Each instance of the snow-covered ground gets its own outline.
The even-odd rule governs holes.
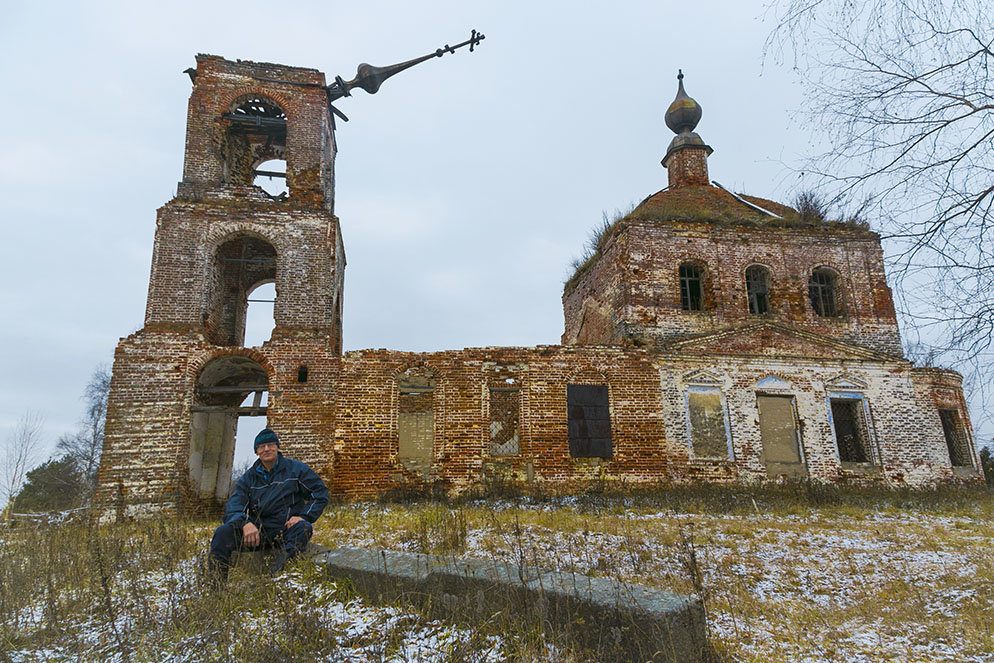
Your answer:
[[[41,646],[32,646],[29,641],[50,629],[43,597],[17,615],[18,630],[26,642],[0,649],[0,659],[17,662],[40,661],[110,661],[150,660],[174,663],[197,663],[210,660],[223,661],[259,660],[272,661],[304,660],[343,663],[450,660],[458,652],[457,659],[487,663],[507,660],[503,639],[456,628],[395,607],[370,606],[358,597],[343,598],[340,584],[300,568],[288,571],[275,582],[264,576],[237,576],[228,591],[242,607],[233,609],[220,620],[229,632],[219,633],[219,624],[205,620],[203,631],[190,624],[178,629],[174,622],[178,606],[203,592],[194,579],[201,577],[192,559],[169,574],[150,572],[140,579],[144,588],[155,588],[137,601],[125,591],[113,598],[115,619],[111,622],[101,604],[58,624],[65,636]],[[275,600],[268,592],[253,592],[246,584],[278,582]],[[291,632],[305,624],[310,643],[295,642]],[[257,594],[263,601],[237,601],[246,592]],[[320,633],[321,643],[312,634]]]
[[[479,502],[461,506],[362,504],[330,507],[316,529],[316,543],[446,553],[609,577],[686,593],[703,590],[715,646],[733,661],[919,661],[994,662],[994,531],[986,510],[925,513],[902,509],[810,508],[791,513],[703,514],[648,507],[621,499],[596,509],[568,497],[560,500]],[[178,558],[165,563],[148,533],[108,547],[98,563],[115,568],[103,590],[93,569],[93,555],[67,559],[65,575],[84,578],[74,582],[34,573],[32,595],[17,601],[0,598],[0,661],[106,661],[298,660],[317,661],[574,661],[573,655],[522,633],[501,633],[437,622],[402,606],[376,606],[356,597],[346,584],[322,576],[315,568],[300,566],[274,581],[238,570],[222,599],[212,598],[203,590],[198,552],[210,532],[202,526],[187,533]],[[0,571],[4,592],[15,591],[16,572]],[[10,564],[15,547],[0,539],[0,563]]]
[[[694,592],[686,562],[689,544],[695,554],[707,601],[710,629],[719,648],[742,661],[994,661],[994,528],[977,514],[933,515],[902,510],[874,511],[829,508],[798,514],[707,515],[621,506],[604,515],[577,508],[573,499],[552,502],[485,505],[467,517],[463,555],[539,565],[687,592]],[[367,506],[367,513],[345,528],[326,528],[322,534],[336,544],[379,546],[411,550],[423,549],[424,529],[445,518],[434,513],[407,527],[383,527],[381,521],[395,519],[393,511],[404,507]]]

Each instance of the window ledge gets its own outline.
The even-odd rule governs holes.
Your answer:
[[[589,465],[596,466],[608,463],[612,459],[609,457],[586,457],[570,456],[570,460],[572,464],[583,465]]]
[[[878,474],[882,472],[882,467],[881,465],[869,462],[841,462],[841,466],[844,472],[867,475],[872,474]]]
[[[952,466],[952,471],[954,476],[961,477],[971,477],[976,476],[979,474],[976,468],[972,466]]]

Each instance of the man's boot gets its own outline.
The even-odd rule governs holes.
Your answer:
[[[208,583],[211,589],[215,591],[222,591],[226,586],[230,564],[213,556],[209,555],[207,562],[207,569]]]
[[[279,546],[268,567],[269,575],[274,577],[280,574],[284,567],[291,557],[287,551],[283,546]]]

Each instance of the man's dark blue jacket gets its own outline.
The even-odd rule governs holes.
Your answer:
[[[224,522],[233,524],[239,527],[250,521],[262,530],[279,531],[290,517],[298,516],[311,523],[315,522],[329,502],[328,490],[318,475],[305,464],[278,454],[276,463],[268,473],[260,459],[238,479],[234,490],[226,505]]]

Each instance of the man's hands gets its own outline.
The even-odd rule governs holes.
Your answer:
[[[260,542],[260,531],[258,527],[251,522],[246,522],[242,528],[242,545],[249,548],[259,546]],[[305,520],[299,516],[292,516],[284,523],[284,528],[288,529],[297,523]]]
[[[242,542],[245,547],[255,547],[259,545],[260,541],[260,533],[258,528],[251,522],[246,522],[242,529]]]

